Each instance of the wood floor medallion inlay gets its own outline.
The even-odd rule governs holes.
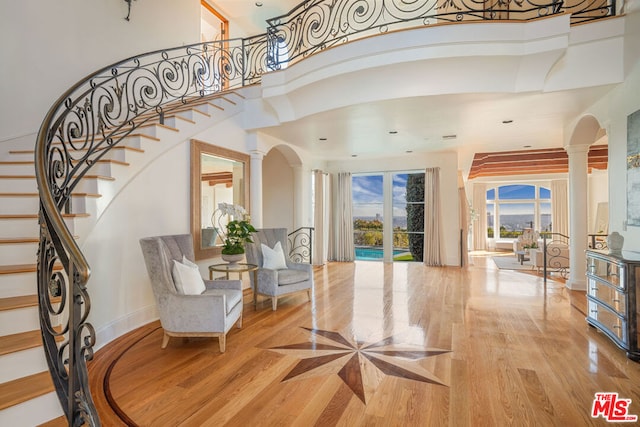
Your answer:
[[[306,351],[310,354],[302,358],[287,374],[282,381],[286,381],[317,370],[320,376],[335,371],[340,378],[363,403],[367,403],[365,390],[369,390],[373,393],[380,379],[380,374],[433,384],[447,386],[441,379],[437,378],[434,374],[410,362],[451,352],[451,350],[439,349],[420,349],[413,346],[399,344],[394,337],[388,337],[382,340],[370,343],[356,340],[349,340],[339,332],[302,327],[311,333],[311,341],[268,348],[281,353]],[[318,342],[318,338],[323,338],[331,343]],[[329,369],[320,369],[322,366]]]

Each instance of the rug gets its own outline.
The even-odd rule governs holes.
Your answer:
[[[522,265],[520,263],[517,259],[515,255],[511,254],[510,255],[500,256],[496,256],[492,257],[494,262],[499,269],[508,270],[527,270],[532,271],[533,267],[530,261],[524,261]]]

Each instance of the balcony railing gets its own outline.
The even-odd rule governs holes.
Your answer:
[[[450,0],[416,0],[409,2],[385,0],[314,0],[302,3],[287,15],[271,19],[266,33],[248,38],[203,43],[139,55],[106,67],[86,77],[62,95],[48,112],[40,128],[35,147],[36,175],[40,196],[40,241],[38,255],[38,287],[41,331],[47,360],[57,394],[70,425],[101,425],[88,386],[86,361],[92,359],[95,331],[87,321],[91,305],[87,284],[90,274],[89,266],[63,219],[61,211],[68,209],[72,191],[95,163],[136,129],[148,121],[159,120],[169,111],[238,87],[259,83],[263,74],[335,45],[399,29],[418,27],[445,22],[459,22],[471,20],[526,20],[570,11],[573,23],[614,15],[614,2],[582,2],[566,8],[560,0],[549,0],[545,2],[492,0],[485,2]],[[52,325],[59,317],[65,319],[60,331]]]

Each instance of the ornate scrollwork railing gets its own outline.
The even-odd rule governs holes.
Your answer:
[[[87,321],[91,302],[86,286],[90,273],[89,266],[64,222],[61,212],[67,207],[73,190],[96,162],[139,126],[171,110],[232,88],[259,82],[261,75],[267,71],[267,51],[266,34],[252,38],[205,43],[154,52],[125,60],[96,72],[77,84],[60,97],[47,114],[38,134],[35,157],[37,182],[40,193],[40,240],[38,258],[38,286],[41,330],[47,360],[57,394],[70,425],[100,425],[88,387],[86,361],[91,359],[95,335],[94,329]],[[64,323],[60,331],[55,327],[56,323]],[[61,343],[56,342],[58,337],[64,337]]]
[[[481,20],[528,20],[567,12],[572,13],[571,19],[572,23],[583,22],[615,14],[615,0],[585,0],[565,8],[563,0],[488,0],[416,0],[408,2],[392,0],[307,0],[291,10],[288,14],[267,20],[272,54],[278,67],[287,62],[293,62],[333,46],[355,40],[396,30],[426,26],[441,23]]]
[[[313,263],[312,255],[313,241],[313,237],[314,227],[301,227],[288,234],[289,250],[289,259],[294,262],[303,263]]]
[[[609,236],[606,234],[588,234],[588,248],[596,250],[604,250],[608,249],[607,240],[605,239]]]
[[[556,273],[565,279],[569,277],[569,251],[570,237],[560,233],[544,232],[540,234],[543,240],[542,254],[543,258],[543,277],[545,285],[549,273]]]
[[[292,10],[288,15],[270,19],[267,33],[247,38],[204,43],[158,51],[130,58],[102,69],[82,80],[62,95],[48,112],[41,126],[36,143],[36,177],[40,195],[40,239],[38,257],[38,288],[41,330],[47,361],[58,396],[70,425],[100,425],[88,386],[86,361],[92,358],[95,330],[87,321],[91,303],[87,288],[90,272],[88,264],[64,222],[62,212],[69,209],[72,192],[93,165],[122,140],[148,121],[162,119],[167,112],[234,88],[259,83],[263,74],[334,45],[398,29],[474,19],[530,19],[562,12],[562,0],[524,1],[492,0],[483,3],[472,0],[416,0],[409,2],[386,0],[308,0]],[[570,8],[573,23],[612,15],[616,12],[614,0],[585,1]],[[298,234],[291,244],[300,260],[312,260],[312,229],[306,234]]]

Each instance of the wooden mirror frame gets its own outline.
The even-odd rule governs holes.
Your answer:
[[[201,229],[202,225],[201,218],[201,154],[207,154],[243,163],[244,200],[242,203],[247,212],[250,212],[250,188],[249,184],[250,178],[250,155],[223,148],[200,141],[196,140],[191,140],[191,209],[191,233],[193,238],[195,259],[197,260],[213,258],[221,254],[222,246],[217,246],[206,248],[202,247]]]

